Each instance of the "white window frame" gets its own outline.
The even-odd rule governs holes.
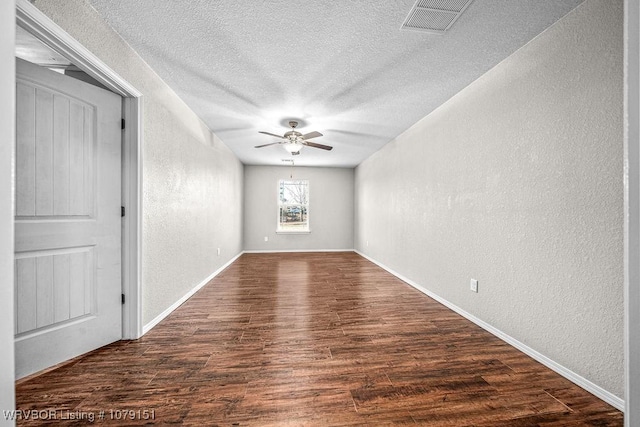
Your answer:
[[[276,195],[277,195],[276,218],[276,234],[308,234],[311,232],[310,223],[310,182],[306,179],[295,179],[291,178],[289,179],[279,179],[277,183],[277,190]],[[283,228],[281,223],[280,210],[283,205],[280,198],[280,188],[283,182],[292,182],[290,181],[302,182],[306,183],[307,190],[307,203],[303,205],[296,203],[285,204],[284,206],[291,205],[300,205],[306,207],[306,221],[307,227],[304,229],[295,230]]]

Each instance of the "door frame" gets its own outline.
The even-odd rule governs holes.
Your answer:
[[[56,51],[110,90],[123,98],[122,114],[126,123],[122,140],[122,205],[126,210],[122,226],[122,292],[127,299],[122,308],[122,339],[136,339],[142,336],[142,302],[141,295],[142,273],[141,265],[142,253],[142,222],[141,218],[142,206],[142,93],[130,84],[27,0],[16,0],[16,23],[48,46]]]
[[[624,207],[625,217],[624,222],[625,316],[624,320],[625,354],[625,427],[640,425],[640,7],[636,0],[625,0],[624,5],[624,109],[625,113],[624,134]]]

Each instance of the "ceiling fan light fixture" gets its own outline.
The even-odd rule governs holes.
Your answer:
[[[281,144],[284,148],[286,150],[291,154],[299,152],[303,147],[303,145],[296,142],[292,142],[290,143]]]

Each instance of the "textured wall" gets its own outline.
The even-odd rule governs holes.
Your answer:
[[[143,94],[143,237],[143,324],[148,323],[205,278],[242,250],[242,192],[243,166],[228,149],[175,94],[97,14],[84,0],[35,0],[35,5],[130,83]],[[221,256],[216,255],[216,248],[221,248]]]
[[[353,249],[354,169],[347,168],[283,167],[259,166],[245,166],[245,195],[244,250],[306,250]],[[278,214],[277,205],[279,179],[287,179],[293,174],[293,179],[309,179],[310,210],[309,217],[311,234],[276,234]],[[265,236],[269,238],[268,242],[263,241]]]
[[[623,9],[621,0],[589,0],[368,159],[356,169],[356,248],[364,253],[621,398],[623,394],[623,63]],[[479,294],[469,292],[469,278],[479,279]]]
[[[12,345],[14,337],[14,304],[13,289],[14,260],[13,191],[14,179],[13,170],[15,131],[15,62],[14,58],[15,18],[15,1],[0,1],[0,140],[0,301],[0,342],[4,343],[0,348],[0,411],[15,409],[14,392],[14,346]],[[14,424],[0,417],[0,425],[12,425]]]

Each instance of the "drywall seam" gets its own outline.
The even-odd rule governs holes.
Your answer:
[[[354,252],[385,270],[394,276],[448,308],[512,346],[561,375],[570,381],[619,410],[624,412],[625,408],[625,404],[624,400],[549,358],[537,351],[529,347],[516,339],[453,304],[410,279],[396,272],[383,264],[359,251],[355,250]]]
[[[238,259],[243,253],[241,252],[227,262],[197,285],[188,292],[186,294],[144,326],[141,334],[144,335],[152,329],[168,316],[191,297],[225,269]]]

